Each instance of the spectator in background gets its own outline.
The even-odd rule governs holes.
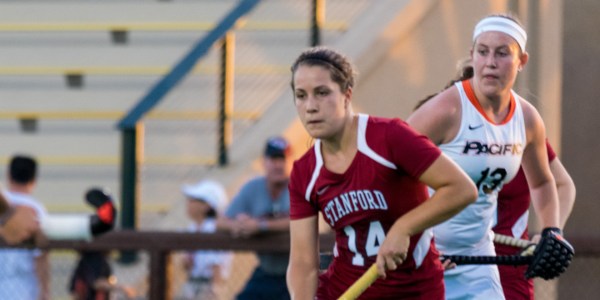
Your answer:
[[[73,300],[87,300],[110,299],[112,292],[122,293],[128,299],[133,299],[137,293],[133,288],[123,285],[117,283],[117,279],[114,275],[111,267],[107,259],[107,252],[95,251],[83,251],[72,275],[69,285],[69,289]]]
[[[22,300],[41,299],[50,299],[49,284],[48,252],[39,249],[1,249],[0,254],[0,299]],[[4,195],[11,206],[22,206],[29,207],[35,210],[36,214],[34,218],[40,219],[46,217],[47,213],[43,205],[36,200],[32,195],[37,182],[37,163],[34,158],[22,155],[15,155],[10,161],[8,173],[8,190]]]
[[[70,279],[68,289],[71,294],[73,300],[85,300],[112,299],[111,295],[115,293],[121,294],[128,299],[136,298],[137,292],[131,287],[117,283],[117,278],[114,274],[108,260],[109,251],[81,251],[79,259]],[[107,232],[113,229],[116,210],[113,205],[113,197],[106,190],[99,188],[92,188],[85,193],[86,202],[98,210],[95,217],[96,223],[92,222],[91,227],[92,233],[99,234]]]
[[[201,250],[188,253],[184,258],[183,265],[188,275],[187,281],[184,285],[181,293],[182,299],[218,299],[216,291],[216,287],[224,282],[225,278],[228,277],[231,258],[231,254],[223,251],[218,251]],[[225,190],[221,184],[215,181],[209,180],[203,180],[194,185],[186,185],[181,189],[187,200],[187,214],[191,221],[187,229],[188,232],[201,233],[214,233],[216,230],[216,218],[219,212],[221,212],[227,201],[227,196]]]
[[[218,229],[228,231],[235,237],[250,237],[263,232],[289,232],[289,194],[288,189],[289,171],[291,166],[290,147],[287,141],[281,137],[273,137],[268,139],[264,153],[263,164],[266,174],[255,178],[246,183],[235,197],[225,213],[224,217],[218,220]],[[290,254],[284,254],[258,254],[259,264],[237,299],[290,299],[286,284],[286,271]]]

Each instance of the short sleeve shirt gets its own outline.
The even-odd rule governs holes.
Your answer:
[[[322,275],[318,292],[319,299],[337,298],[350,285],[375,261],[379,246],[383,241],[387,232],[396,220],[428,199],[427,187],[419,181],[420,177],[441,154],[440,150],[426,137],[415,132],[404,122],[398,119],[377,118],[359,115],[358,150],[348,169],[342,174],[334,173],[324,168],[319,142],[294,164],[290,181],[291,219],[296,220],[316,215],[320,211],[329,225],[335,230],[336,240],[335,258],[328,271]],[[438,288],[442,285],[442,271],[429,235],[416,234],[412,237],[407,260],[395,271],[390,273],[386,282],[375,282],[376,287],[368,289],[363,296],[374,299],[396,299],[400,296]]]

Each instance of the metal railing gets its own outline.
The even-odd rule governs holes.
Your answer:
[[[210,250],[249,251],[260,253],[289,253],[290,237],[288,233],[258,235],[252,238],[237,239],[226,233],[218,233],[210,234],[161,231],[142,231],[124,230],[111,232],[96,238],[91,242],[79,240],[51,240],[45,245],[40,246],[40,249],[45,249],[51,251],[61,250],[86,251],[146,251],[149,257],[147,278],[149,286],[146,299],[151,300],[161,300],[170,299],[171,292],[171,282],[168,271],[172,262],[171,257],[172,252],[187,250]],[[322,234],[320,238],[320,248],[322,252],[330,252],[334,244],[334,236],[330,234]],[[0,248],[7,247],[0,239]],[[23,245],[19,247],[32,247],[32,245]]]
[[[146,277],[149,285],[146,299],[152,300],[165,299],[170,299],[172,284],[168,270],[172,262],[171,256],[174,252],[186,250],[214,250],[237,251],[249,251],[259,253],[289,253],[290,248],[290,237],[288,233],[266,234],[244,239],[232,238],[230,234],[224,233],[207,234],[197,233],[187,233],[167,231],[144,231],[124,230],[111,232],[101,236],[90,242],[85,241],[59,240],[52,240],[40,248],[52,251],[64,249],[78,251],[112,251],[116,250],[127,251],[147,251],[149,258]],[[574,262],[600,258],[600,236],[585,236],[569,235],[569,241],[574,247],[576,252]],[[321,234],[319,243],[321,253],[329,253],[333,248],[335,240],[334,233]],[[571,273],[568,271],[559,278],[568,281],[574,276],[578,278],[578,274]],[[0,248],[7,246],[0,241]],[[31,245],[25,245],[21,247],[31,247]],[[542,295],[538,295],[540,299],[544,299]],[[594,277],[588,280],[595,281]]]

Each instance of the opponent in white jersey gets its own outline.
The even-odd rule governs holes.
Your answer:
[[[476,203],[470,205],[453,218],[435,227],[434,234],[437,246],[441,253],[448,255],[494,255],[493,235],[491,230],[497,204],[497,195],[503,184],[509,181],[515,176],[519,169],[526,138],[522,109],[516,94],[512,92],[509,113],[503,122],[496,124],[487,119],[480,111],[480,106],[471,88],[469,81],[463,81],[455,84],[460,96],[462,116],[458,134],[451,142],[438,145],[442,151],[460,165],[476,184],[478,191],[478,198]]]
[[[515,175],[521,162],[529,182],[534,203],[539,208],[541,224],[545,227],[558,227],[558,204],[556,188],[549,168],[545,146],[545,128],[541,118],[533,106],[512,91],[517,74],[527,62],[528,56],[525,47],[527,36],[521,25],[510,16],[495,16],[484,17],[475,27],[471,57],[473,71],[471,78],[446,89],[418,108],[407,120],[410,125],[426,135],[463,168],[479,188],[479,199],[458,215],[433,230],[436,245],[442,254],[494,255],[491,230],[498,192],[503,184]],[[504,299],[496,266],[488,265],[480,266],[461,266],[445,272],[446,299]]]

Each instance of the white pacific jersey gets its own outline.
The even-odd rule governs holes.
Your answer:
[[[498,125],[486,117],[468,81],[464,81],[454,84],[459,91],[462,110],[462,115],[460,128],[455,138],[450,142],[439,146],[442,151],[459,165],[474,182],[478,189],[478,198],[475,202],[447,221],[434,227],[434,235],[437,248],[445,255],[494,255],[493,236],[492,228],[495,222],[495,213],[497,205],[497,196],[503,184],[511,180],[518,172],[526,142],[526,134],[524,118],[518,95],[511,90],[510,108],[508,116]]]

